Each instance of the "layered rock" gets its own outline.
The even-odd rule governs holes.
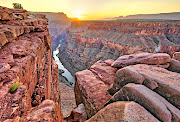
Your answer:
[[[20,117],[20,122],[23,121],[21,122],[26,121],[36,122],[38,121],[42,122],[46,121],[51,122],[56,122],[60,120],[61,116],[60,117],[61,113],[57,113],[60,111],[57,109],[60,109],[58,105],[59,104],[54,104],[56,103],[51,100],[44,100],[40,105],[34,108],[30,109],[30,111],[28,111],[27,115],[22,117],[21,119]]]
[[[46,116],[50,115],[52,120],[57,120],[61,121],[60,99],[59,92],[59,81],[58,77],[59,73],[58,67],[52,59],[51,40],[49,32],[47,25],[48,24],[47,19],[37,18],[32,18],[28,19],[26,16],[26,11],[17,9],[9,9],[4,7],[0,7],[1,13],[3,15],[7,15],[6,18],[2,17],[1,16],[0,27],[1,38],[0,43],[0,64],[1,62],[0,71],[0,90],[1,94],[0,96],[1,108],[0,112],[1,122],[8,119],[17,120],[18,118],[23,119],[23,116],[26,115],[28,110],[33,109],[32,107],[36,106],[42,103],[39,107],[44,106],[42,102],[46,99],[51,99],[52,103],[49,107],[53,104],[53,106],[58,114],[58,119],[52,118],[53,113],[54,109]],[[9,92],[13,84],[21,82],[21,86],[17,88],[17,90],[12,93]],[[45,116],[47,111],[46,110],[41,113],[45,112]],[[17,18],[18,14],[21,18]],[[39,117],[42,118],[41,114]],[[36,111],[41,111],[40,109]]]
[[[179,73],[171,72],[165,69],[157,67],[153,67],[149,65],[137,64],[139,65],[134,65],[126,67],[117,71],[115,81],[114,81],[112,89],[116,92],[122,88],[125,85],[129,83],[142,83],[149,88],[155,91],[159,94],[164,97],[174,105],[178,108],[180,109],[180,103],[177,101],[180,101],[180,90],[179,92],[180,87],[179,83],[180,77]],[[124,72],[128,70],[133,71],[137,73],[137,75],[133,75],[135,74],[132,73],[128,75],[123,75],[125,74]],[[138,75],[142,77],[144,80],[136,78],[136,77]],[[131,80],[129,79],[130,77],[131,79]]]
[[[74,122],[82,122],[86,121],[87,117],[86,110],[85,112],[85,107],[83,103],[82,103],[77,106],[79,107],[74,108],[70,114],[70,115],[64,118],[65,121],[69,122],[73,121]]]
[[[172,60],[178,61],[174,59],[171,59],[168,54],[160,54],[142,53],[140,54],[136,54],[123,56],[113,62],[112,60],[102,61],[97,62],[87,70],[81,71],[76,73],[76,79],[75,92],[77,105],[81,103],[85,105],[86,112],[88,116],[89,121],[165,121],[169,122],[173,121],[176,122],[180,121],[180,110],[179,106],[180,102],[180,93],[179,89],[180,85],[180,74],[171,70],[179,67],[179,64],[177,63],[172,64]],[[170,66],[166,69],[161,67],[155,66],[157,65],[169,63]],[[115,68],[109,67],[114,65],[114,63],[119,70]],[[110,96],[107,92],[107,87],[109,93],[114,96]],[[109,70],[112,68],[114,70]],[[105,103],[103,102],[108,101]],[[90,112],[93,111],[93,113]]]
[[[126,85],[119,91],[117,92],[116,93],[110,100],[109,103],[117,101],[134,101],[138,103],[148,110],[150,112],[156,117],[160,120],[163,121],[171,122],[172,121],[179,121],[180,119],[180,111],[179,109],[175,107],[171,104],[165,99],[156,93],[152,91],[143,85],[137,85],[133,83],[130,83]]]
[[[175,52],[173,56],[173,58],[179,61],[180,61],[180,52]]]
[[[159,122],[159,120],[157,119],[145,109],[141,106],[138,104],[134,102],[130,102],[120,101],[111,104],[99,111],[98,113],[88,120],[85,122],[99,122],[97,121],[106,122],[124,121],[128,122],[137,121],[143,122],[144,121]]]
[[[132,54],[139,52],[166,52],[172,56],[175,52],[180,51],[180,45],[179,41],[180,37],[179,25],[180,25],[179,21],[175,22],[171,21],[166,22],[162,21],[156,22],[150,22],[126,21],[128,22],[120,21],[91,22],[83,21],[79,21],[77,22],[72,22],[70,27],[66,30],[66,38],[61,45],[59,57],[64,66],[73,74],[75,74],[75,72],[90,68],[90,66],[99,60],[103,60],[110,59],[116,60],[119,56]]]
[[[89,118],[99,111],[99,110],[103,108],[105,103],[109,100],[111,96],[109,95],[107,91],[111,83],[112,84],[113,82],[115,77],[114,77],[116,70],[116,69],[109,66],[104,62],[103,61],[99,61],[91,67],[90,70],[86,70],[78,72],[75,75],[76,80],[74,90],[75,91],[76,103],[78,105],[82,103],[84,103],[86,110],[86,111],[88,118]]]
[[[169,66],[168,62],[169,63],[171,59],[171,58],[168,54],[160,53],[153,54],[151,53],[141,53],[137,54],[126,55],[119,57],[114,63],[113,61],[112,67],[119,68],[120,68],[131,65],[138,64],[144,64],[153,65],[159,67],[168,68]]]

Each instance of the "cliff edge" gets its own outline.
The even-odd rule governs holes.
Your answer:
[[[40,17],[30,17],[26,10],[18,9],[11,9],[4,7],[0,7],[0,94],[0,120],[3,121],[62,121],[62,115],[60,103],[59,76],[59,71],[57,66],[52,57],[51,41],[51,37],[49,33],[49,29],[47,28],[48,22],[44,16]],[[20,84],[20,86],[16,87],[17,84]]]

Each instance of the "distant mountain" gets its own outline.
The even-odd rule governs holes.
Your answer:
[[[167,13],[153,14],[141,14],[133,15],[125,16],[127,17],[122,16],[111,18],[106,18],[103,20],[120,20],[129,19],[133,19],[140,20],[138,19],[151,20],[180,20],[180,12],[175,12],[173,13]]]
[[[68,18],[67,15],[62,12],[56,12],[58,13],[52,12],[31,12],[29,13],[36,14],[42,14],[46,15],[46,19],[47,17],[50,22],[55,21],[70,21],[72,20]]]

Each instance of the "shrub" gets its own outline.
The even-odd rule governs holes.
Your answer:
[[[29,14],[31,13],[26,13],[27,16],[31,15]]]
[[[13,83],[13,84],[10,89],[10,93],[14,93],[21,84],[19,83]]]
[[[19,3],[13,3],[13,8],[19,9],[23,9],[23,6]]]

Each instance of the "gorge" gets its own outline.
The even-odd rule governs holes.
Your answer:
[[[140,52],[162,52],[170,54],[171,56],[176,52],[180,51],[180,22],[178,21],[156,20],[152,22],[147,20],[119,20],[115,21],[76,21],[72,22],[70,27],[66,31],[66,35],[65,39],[61,44],[59,56],[62,63],[73,75],[75,72],[87,69],[98,60],[102,60],[111,59],[116,60],[120,56]]]
[[[108,122],[125,121],[129,122],[136,121],[148,121],[157,122],[161,121],[170,122],[180,122],[180,20],[126,20],[104,21],[83,21],[68,19],[64,13],[36,13],[32,14],[22,9],[11,9],[4,7],[0,7],[0,99],[0,121],[11,122],[17,121],[18,122],[38,121],[42,122],[46,121],[51,122],[85,122],[83,121],[92,122]],[[72,86],[65,81],[74,83]]]

